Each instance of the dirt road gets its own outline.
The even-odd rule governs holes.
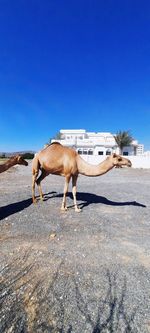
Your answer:
[[[78,180],[78,192],[77,199],[82,212],[74,213],[71,188],[67,200],[69,210],[63,214],[60,210],[64,181],[63,177],[49,175],[44,181],[42,185],[46,200],[33,205],[31,199],[31,163],[28,167],[20,166],[14,167],[0,175],[1,206],[0,210],[1,244],[1,321],[0,332],[15,333],[27,332],[31,333],[42,332],[87,333],[112,332],[116,333],[125,332],[138,332],[146,333],[150,332],[150,170],[122,169],[114,169],[101,177],[91,178],[80,176]]]

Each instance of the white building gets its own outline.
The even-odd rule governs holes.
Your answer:
[[[75,130],[62,130],[64,129],[60,130],[61,139],[59,140],[52,140],[52,142],[56,141],[61,143],[62,145],[75,148],[77,150],[79,154],[88,155],[95,155],[93,156],[102,155],[109,155],[114,152],[119,153],[119,149],[114,138],[114,135],[108,132],[85,132],[87,131],[83,129]],[[123,155],[139,155],[143,154],[144,149],[144,145],[139,145],[137,140],[134,140],[130,146],[126,147],[124,147],[123,151]]]
[[[150,151],[145,151],[143,154],[143,156],[148,157],[150,158]]]
[[[140,156],[144,154],[144,145],[142,144],[138,144],[136,152],[136,155]]]

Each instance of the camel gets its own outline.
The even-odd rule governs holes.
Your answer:
[[[0,173],[1,173],[7,170],[11,167],[17,164],[23,165],[27,166],[28,164],[29,163],[25,160],[23,158],[21,155],[16,155],[14,156],[13,156],[10,158],[4,163],[0,165]]]
[[[41,187],[41,182],[47,175],[51,174],[60,175],[65,177],[65,183],[62,203],[61,208],[62,212],[67,210],[66,201],[66,197],[68,190],[70,180],[72,177],[72,191],[74,203],[75,211],[78,212],[82,210],[77,206],[76,193],[77,192],[76,187],[77,179],[79,174],[92,177],[103,175],[116,166],[126,166],[131,167],[131,162],[130,160],[119,155],[113,154],[106,158],[104,161],[97,165],[92,165],[83,160],[79,154],[74,150],[70,148],[61,145],[60,143],[55,142],[50,145],[36,154],[33,160],[32,165],[32,197],[33,203],[36,203],[37,201],[35,197],[35,182],[38,187],[41,201],[43,199],[43,195]],[[38,178],[39,170],[41,170],[41,174]]]

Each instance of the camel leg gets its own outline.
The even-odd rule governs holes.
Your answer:
[[[37,201],[35,197],[35,184],[38,176],[39,170],[34,171],[36,170],[34,170],[32,177],[32,199],[33,203],[36,203]]]
[[[68,191],[69,183],[71,176],[69,175],[70,176],[66,176],[65,181],[64,191],[62,203],[61,209],[62,211],[66,211],[67,210],[66,203],[66,196]]]
[[[41,181],[49,174],[43,169],[42,169],[40,177],[36,180],[36,181],[38,188],[40,196],[40,199],[43,200],[43,194],[41,186]]]
[[[75,212],[80,212],[81,210],[82,209],[78,208],[77,204],[76,195],[77,189],[76,191],[76,186],[78,175],[74,175],[76,176],[72,176],[72,191],[74,203],[75,208]]]

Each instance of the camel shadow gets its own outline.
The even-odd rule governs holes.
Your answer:
[[[77,201],[83,201],[77,205],[81,208],[94,204],[101,204],[113,206],[134,206],[146,208],[146,205],[143,204],[135,201],[132,201],[118,202],[110,200],[105,197],[90,193],[80,192],[78,192],[77,195]],[[50,197],[49,194],[51,193],[47,193],[43,196],[46,196],[45,200],[48,200],[53,197]],[[63,196],[63,194],[57,194],[52,196],[54,197],[52,198],[57,197],[62,198]],[[66,195],[72,199],[73,199],[72,193],[70,192]],[[68,207],[73,207],[73,205]]]
[[[11,215],[21,211],[26,208],[30,206],[32,203],[32,199],[30,199],[32,198],[28,199],[17,202],[10,204],[7,205],[0,208],[0,220],[1,220]]]
[[[44,193],[43,196],[44,194],[43,201],[46,201],[58,195],[55,195],[58,193],[56,191],[52,191],[50,192]],[[36,196],[36,199],[40,200],[40,196]]]
[[[0,220],[1,220],[9,216],[21,211],[26,208],[30,206],[32,203],[32,198],[31,198],[24,200],[10,204],[9,204],[5,206],[0,207]],[[58,192],[53,191],[51,192],[49,192],[48,195],[56,194]],[[35,197],[39,200],[39,196]],[[48,199],[44,199],[45,202]],[[47,196],[47,194],[44,195]]]
[[[77,200],[80,201],[84,201],[84,202],[79,204],[81,207],[82,208],[87,206],[91,204],[96,204],[98,203],[107,205],[116,206],[128,206],[132,205],[133,206],[137,206],[141,207],[146,208],[146,205],[143,204],[135,201],[130,201],[120,202],[110,200],[105,197],[90,193],[84,193],[81,192],[77,193]]]
[[[78,206],[82,208],[94,204],[102,204],[114,206],[131,206],[129,205],[146,208],[146,205],[143,204],[135,201],[119,202],[112,201],[103,196],[99,196],[95,194],[81,192],[77,192],[77,201],[83,201],[80,203],[78,203]],[[30,198],[25,200],[24,200],[3,206],[0,209],[0,220],[4,219],[5,218],[18,212],[19,212],[28,207],[32,204],[32,199]],[[46,201],[50,199],[58,197],[58,198],[62,198],[64,194],[57,194],[57,192],[50,192],[44,194],[44,201]],[[70,191],[67,196],[73,199],[72,194]],[[70,208],[74,206],[72,205],[71,204]]]

